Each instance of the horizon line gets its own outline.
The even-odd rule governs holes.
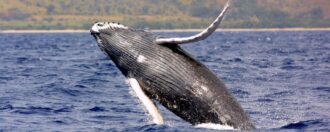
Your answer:
[[[235,28],[217,29],[216,32],[260,32],[279,31],[330,31],[330,27],[320,28],[310,28],[299,27],[295,28]],[[81,29],[48,29],[50,30],[42,29],[23,29],[19,30],[10,29],[6,30],[0,30],[0,33],[80,33],[89,32],[89,30]],[[200,32],[204,30],[205,29],[147,29],[144,31],[155,32]]]

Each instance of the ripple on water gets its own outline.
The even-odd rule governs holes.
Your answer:
[[[269,61],[271,60],[265,59],[255,59],[251,61],[251,64],[260,68],[266,68],[273,67],[274,66],[273,62]]]
[[[53,113],[53,109],[51,108],[45,107],[41,107],[32,106],[28,107],[15,107],[14,111],[12,112],[25,115],[35,114],[42,115],[49,115]]]
[[[321,92],[325,92],[330,93],[330,87],[322,86],[320,87],[313,88],[316,90]]]
[[[326,55],[328,56],[322,58],[322,60],[321,58],[322,62],[330,63],[330,54]]]
[[[100,107],[96,106],[88,110],[91,112],[102,112],[107,111],[104,107]]]
[[[6,111],[14,109],[13,108],[13,106],[9,104],[5,104],[7,105],[0,105],[0,111],[5,111],[6,109]]]
[[[291,129],[308,130],[310,128],[315,128],[315,127],[319,129],[316,129],[321,131],[326,130],[330,130],[329,128],[325,128],[325,126],[329,126],[330,125],[327,121],[326,123],[325,120],[321,119],[314,119],[316,120],[311,120],[301,121],[293,123],[290,123],[286,125],[281,127],[281,128],[286,129]]]
[[[298,66],[286,65],[287,66],[282,66],[281,69],[286,70],[301,70],[306,69],[302,66]]]
[[[249,92],[239,89],[234,89],[232,90],[233,89],[230,90],[231,92],[232,93],[236,96],[234,97],[245,98],[249,98],[247,97],[251,94]]]
[[[270,94],[266,94],[265,97],[275,98],[282,97],[292,96],[294,93],[293,91],[289,90],[286,91],[276,92]]]
[[[255,101],[260,102],[273,102],[274,100],[273,99],[265,98],[260,98]]]

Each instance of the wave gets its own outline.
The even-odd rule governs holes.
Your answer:
[[[322,119],[316,119],[314,120],[298,121],[299,122],[290,123],[281,127],[280,129],[306,129],[310,127],[326,126],[330,124],[325,123]]]

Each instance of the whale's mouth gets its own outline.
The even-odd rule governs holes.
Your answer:
[[[100,34],[95,34],[93,35],[96,40],[98,44],[102,44],[102,40],[98,35]]]
[[[100,37],[100,33],[99,32],[95,32],[91,30],[91,35],[94,37],[98,44],[102,44],[102,39]]]
[[[99,29],[98,25],[97,27],[98,22],[94,24],[90,30],[91,35],[94,37],[98,44],[101,44],[102,42],[102,41],[99,36],[100,34]]]

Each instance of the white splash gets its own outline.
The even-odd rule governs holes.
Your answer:
[[[137,59],[137,61],[141,63],[145,61],[146,59],[147,58],[141,55],[139,55]]]
[[[146,96],[139,84],[137,80],[133,78],[129,78],[128,81],[130,84],[133,90],[136,94],[137,96],[145,107],[149,113],[152,117],[155,124],[163,124],[164,122],[162,117],[160,113],[155,105],[150,98],[147,97],[149,96]]]
[[[235,129],[231,126],[218,124],[210,123],[201,123],[203,124],[199,124],[194,127],[200,128],[204,128],[218,130],[237,130]]]

